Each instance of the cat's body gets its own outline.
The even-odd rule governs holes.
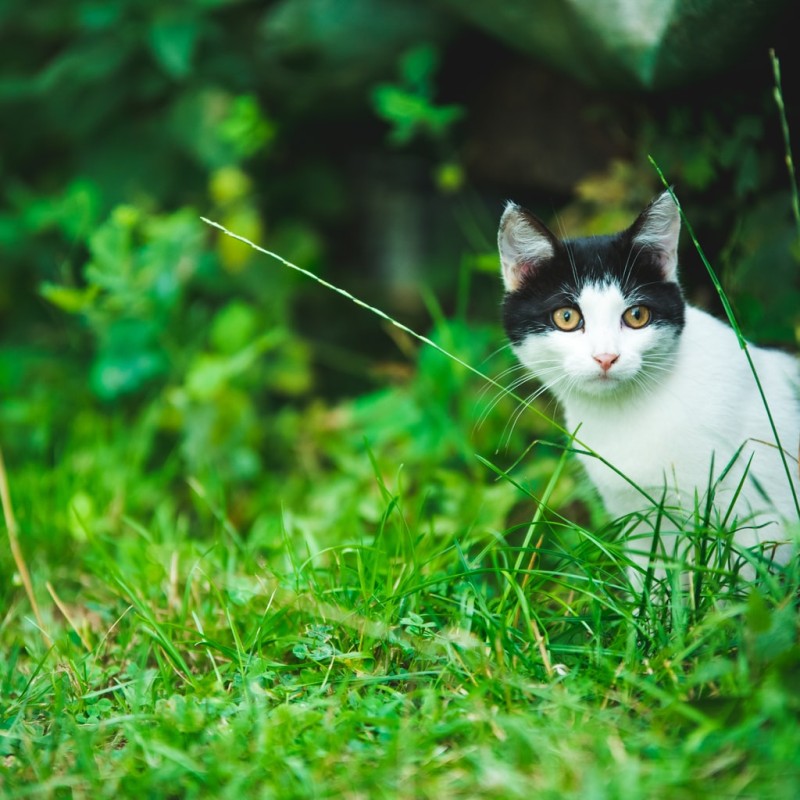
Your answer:
[[[499,241],[505,289],[504,322],[515,354],[559,400],[568,428],[587,449],[603,457],[583,456],[581,461],[613,518],[654,507],[632,483],[671,510],[673,523],[704,510],[709,486],[714,485],[714,523],[724,519],[736,528],[737,548],[767,548],[777,561],[785,562],[793,550],[787,540],[798,519],[793,491],[754,378],[734,331],[712,316],[685,303],[677,282],[677,245],[681,219],[671,196],[665,192],[626,231],[610,236],[561,241],[530,213],[510,204],[502,218]],[[749,350],[772,413],[796,495],[800,495],[797,455],[800,438],[800,363],[789,354],[750,346]],[[631,548],[646,553],[650,547],[646,537]],[[742,448],[723,480],[719,477]]]

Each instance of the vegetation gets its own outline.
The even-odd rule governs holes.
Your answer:
[[[463,252],[450,263],[433,264],[418,310],[390,309],[379,282],[344,269],[340,240],[351,244],[355,192],[341,163],[323,155],[306,129],[319,123],[259,79],[259,58],[245,46],[261,4],[196,0],[166,14],[155,3],[82,1],[57,10],[10,2],[0,21],[13,27],[0,93],[3,132],[0,301],[3,341],[0,351],[0,486],[8,546],[0,547],[0,797],[516,798],[796,797],[800,780],[800,650],[796,604],[800,575],[797,563],[748,586],[721,560],[691,572],[679,558],[665,586],[647,575],[643,592],[630,587],[621,540],[627,520],[608,521],[570,455],[571,441],[545,397],[529,403],[501,388],[519,378],[498,327],[493,215],[460,159],[459,126],[469,113],[436,89],[445,45],[388,49],[391,63],[357,90],[380,147],[411,150],[430,167],[430,187],[458,211]],[[559,212],[570,231],[607,230],[647,199],[658,183],[647,152],[678,185],[689,218],[713,243],[721,276],[745,335],[791,346],[798,338],[797,234],[780,149],[765,146],[778,125],[772,98],[758,112],[733,105],[716,114],[682,107],[636,128],[637,153],[584,180]],[[726,552],[731,534],[701,508],[686,541],[705,552]],[[203,223],[204,215],[346,291],[331,290]],[[775,282],[762,280],[766,258]]]

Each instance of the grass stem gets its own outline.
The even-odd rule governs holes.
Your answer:
[[[780,64],[774,50],[770,49],[770,57],[772,65],[775,84],[774,91],[774,97],[779,113],[784,141],[785,159],[790,181],[790,188],[792,196],[792,205],[794,216],[798,231],[798,244],[800,244],[800,203],[793,159],[790,134],[783,97],[780,70]]]
[[[29,571],[19,542],[18,527],[13,510],[10,492],[5,465],[1,447],[0,450],[0,495],[10,548],[17,570],[19,574],[35,617],[38,627],[42,634],[45,644],[48,648],[52,646],[52,641],[46,631],[34,591]]]

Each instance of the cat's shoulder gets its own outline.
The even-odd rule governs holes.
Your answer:
[[[685,311],[685,327],[683,333],[683,338],[692,349],[711,350],[717,353],[721,351],[728,352],[740,349],[737,335],[731,326],[710,313],[700,308],[687,304]]]
[[[710,360],[729,369],[735,363],[741,363],[743,370],[749,374],[750,371],[736,333],[730,324],[695,306],[686,305],[686,325],[684,333],[685,344],[694,353],[701,356],[703,360]],[[748,348],[757,369],[765,369],[774,374],[781,374],[794,383],[800,382],[800,360],[796,355],[774,348],[758,346],[748,342]]]

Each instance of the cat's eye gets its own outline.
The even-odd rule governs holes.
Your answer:
[[[637,305],[629,308],[623,313],[622,318],[623,322],[630,328],[637,329],[644,327],[651,321],[651,314],[650,309],[645,306]]]
[[[555,326],[563,331],[573,331],[583,326],[583,318],[579,310],[573,307],[561,307],[552,312],[552,320]]]

